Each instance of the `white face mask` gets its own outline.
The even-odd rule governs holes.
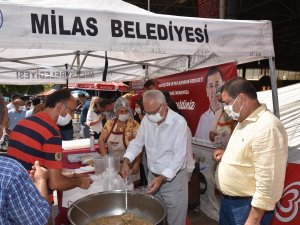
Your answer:
[[[123,122],[127,121],[129,117],[129,116],[128,112],[127,114],[123,114],[118,116],[118,120],[122,121]]]
[[[56,123],[58,124],[56,125],[63,126],[64,126],[68,124],[72,119],[71,115],[67,112],[66,107],[64,104],[64,109],[66,110],[67,114],[66,116],[61,116],[59,113],[59,116]]]
[[[64,126],[68,124],[72,119],[71,115],[69,113],[64,117],[60,115],[59,116],[57,120],[57,125],[62,126]]]
[[[155,123],[157,123],[161,121],[162,119],[163,121],[163,117],[160,115],[162,104],[158,112],[154,114],[146,114],[146,115],[150,122]]]
[[[233,105],[234,105],[236,100],[238,97],[234,100],[233,104],[229,105],[224,105],[223,108],[224,106],[224,110],[228,115],[228,116],[234,120],[238,120],[240,117],[240,113],[243,107],[243,104],[241,107],[238,113],[236,111],[235,113],[233,109]]]
[[[161,113],[155,113],[157,114],[147,115],[147,118],[151,121],[149,122],[156,123],[160,122],[163,118],[160,114]]]
[[[136,107],[135,110],[135,111],[137,114],[141,114],[141,108]]]

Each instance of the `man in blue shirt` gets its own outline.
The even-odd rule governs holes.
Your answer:
[[[26,111],[22,108],[24,108],[24,100],[23,102],[20,98],[16,98],[12,103],[14,107],[14,108],[8,111],[9,125],[9,129],[12,130],[13,130],[16,125],[20,120],[25,118],[26,114]]]
[[[43,225],[47,224],[50,213],[50,206],[46,200],[48,196],[47,191],[47,171],[39,166],[37,160],[34,166],[34,170],[31,171],[32,180],[23,166],[15,160],[6,156],[0,156],[0,224],[7,225],[19,224],[34,225]]]
[[[85,125],[88,111],[90,106],[90,102],[87,97],[84,93],[80,93],[79,95],[78,93],[78,98],[82,105],[81,111],[80,118],[81,129],[83,134],[83,138],[88,138],[90,137],[89,130],[89,126]]]

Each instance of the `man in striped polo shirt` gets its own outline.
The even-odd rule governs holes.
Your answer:
[[[57,125],[63,125],[67,123],[71,120],[77,105],[76,100],[66,88],[55,92],[47,98],[44,111],[37,113],[30,117],[21,120],[15,127],[9,137],[8,154],[16,159],[29,171],[36,160],[39,161],[41,165],[48,169],[48,187],[52,190],[65,191],[77,187],[88,189],[92,182],[88,175],[75,175],[72,177],[66,177],[61,174],[62,164],[61,158],[62,150],[62,141],[58,126]]]

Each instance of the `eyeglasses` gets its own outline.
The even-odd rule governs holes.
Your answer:
[[[161,109],[161,108],[163,104],[161,104],[158,108],[158,109],[153,112],[145,112],[144,110],[144,114],[150,115],[154,115],[162,110]]]

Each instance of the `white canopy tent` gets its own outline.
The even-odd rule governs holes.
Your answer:
[[[274,104],[278,103],[277,98],[274,59],[274,50],[272,36],[272,27],[270,21],[245,21],[210,19],[182,17],[154,14],[119,0],[18,0],[1,0],[0,8],[0,83],[11,84],[30,84],[63,83],[67,80],[71,83],[92,83],[104,80],[111,81],[124,81],[154,78],[199,68],[235,61],[239,64],[268,58],[271,65]],[[105,53],[107,53],[108,68],[105,65]],[[274,107],[276,116],[278,114],[278,105]],[[105,80],[103,77],[103,73],[108,75]]]

